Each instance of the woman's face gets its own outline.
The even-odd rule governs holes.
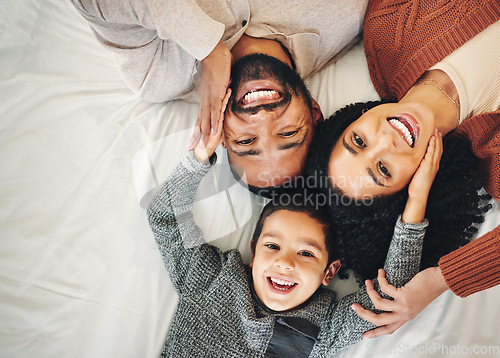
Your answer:
[[[377,106],[365,113],[342,133],[331,154],[329,164],[329,174],[332,184],[338,187],[342,192],[350,197],[361,199],[372,196],[392,194],[404,188],[410,181],[426,152],[429,140],[434,133],[435,119],[432,113],[425,107],[417,103],[391,103]]]

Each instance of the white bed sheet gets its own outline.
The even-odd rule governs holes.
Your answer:
[[[156,357],[162,347],[177,301],[147,222],[144,209],[154,190],[183,155],[197,112],[197,105],[178,101],[162,104],[145,103],[134,97],[125,86],[115,69],[112,56],[95,41],[88,26],[67,1],[45,0],[2,0],[0,7],[0,357]],[[499,356],[500,287],[496,287],[461,300],[448,292],[430,305],[422,314],[393,335],[363,342],[341,353],[339,357],[447,356],[456,357]],[[224,153],[219,151],[218,173],[208,176],[197,200],[195,214],[210,241],[224,249],[238,248],[249,262],[249,237],[263,201],[250,194],[228,174]],[[377,98],[368,75],[361,44],[357,44],[339,61],[306,81],[326,115],[350,102]],[[487,231],[500,223],[498,204],[481,230]],[[349,282],[337,281],[331,286],[343,294],[351,288]]]

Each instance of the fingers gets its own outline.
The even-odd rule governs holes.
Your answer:
[[[439,163],[443,152],[442,133],[437,130],[436,129],[435,140],[435,147],[433,159],[433,163],[439,168]]]
[[[214,136],[217,132],[218,126],[220,119],[222,104],[224,98],[216,98],[211,101],[211,107],[210,120],[211,130],[210,134]]]
[[[369,310],[365,309],[360,305],[355,303],[350,306],[356,313],[359,317],[377,326],[381,326],[392,323],[396,320],[392,318],[393,314],[390,312],[375,313]]]
[[[201,138],[202,148],[204,148],[203,143],[207,144],[210,140],[208,135],[218,135],[220,125],[223,120],[225,111],[232,91],[228,88],[225,93],[224,97],[212,101],[210,98],[203,98],[200,104],[197,123],[194,130],[193,135],[188,146],[188,150],[192,150]]]
[[[387,280],[385,276],[385,272],[383,269],[379,269],[377,278],[382,292],[386,294],[391,297],[395,298],[397,295],[398,289],[394,286],[390,284]]]
[[[202,142],[206,144],[207,142],[208,144],[208,137],[211,131],[211,120],[210,115],[211,117],[210,106],[211,106],[210,102],[210,98],[203,98],[201,103],[200,106],[200,113],[199,117],[201,118],[201,134]]]
[[[188,151],[193,150],[199,141],[201,137],[201,130],[199,124],[196,124],[193,130],[193,133],[188,145],[187,149]]]
[[[375,338],[384,335],[389,335],[393,333],[407,322],[401,321],[400,322],[396,322],[391,324],[385,325],[366,332],[363,334],[363,338],[366,339],[371,338]]]
[[[221,120],[223,120],[224,116],[224,113],[227,107],[227,105],[231,96],[232,90],[229,88],[227,88],[226,93],[223,99],[222,104],[220,115],[221,116]]]

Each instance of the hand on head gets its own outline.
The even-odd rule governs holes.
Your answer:
[[[192,150],[202,140],[202,145],[210,140],[209,135],[214,134],[218,131],[220,122],[219,114],[224,106],[223,102],[225,98],[226,90],[229,85],[232,59],[232,55],[227,46],[220,41],[209,55],[201,61],[200,99],[200,103],[197,121],[195,125],[192,137],[188,146],[188,150]]]
[[[217,130],[209,134],[206,139],[202,138],[197,142],[194,148],[194,155],[201,163],[208,164],[210,156],[212,156],[216,149],[222,141],[222,130],[223,126],[224,114],[227,104],[231,95],[231,89],[227,89],[222,101],[221,106],[219,113],[217,117]]]
[[[439,165],[443,150],[442,138],[442,134],[436,129],[434,134],[429,141],[426,153],[410,182],[408,190],[408,200],[401,220],[406,223],[416,223],[420,222],[424,219],[428,196],[435,177],[439,169]]]

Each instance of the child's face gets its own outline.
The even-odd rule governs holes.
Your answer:
[[[279,210],[266,218],[260,235],[257,242],[251,265],[255,292],[261,301],[269,308],[276,311],[284,311],[298,306],[311,297],[321,284],[327,285],[340,267],[340,261],[334,261],[325,272],[328,261],[328,253],[325,246],[325,241],[321,224],[304,213],[284,210]]]

